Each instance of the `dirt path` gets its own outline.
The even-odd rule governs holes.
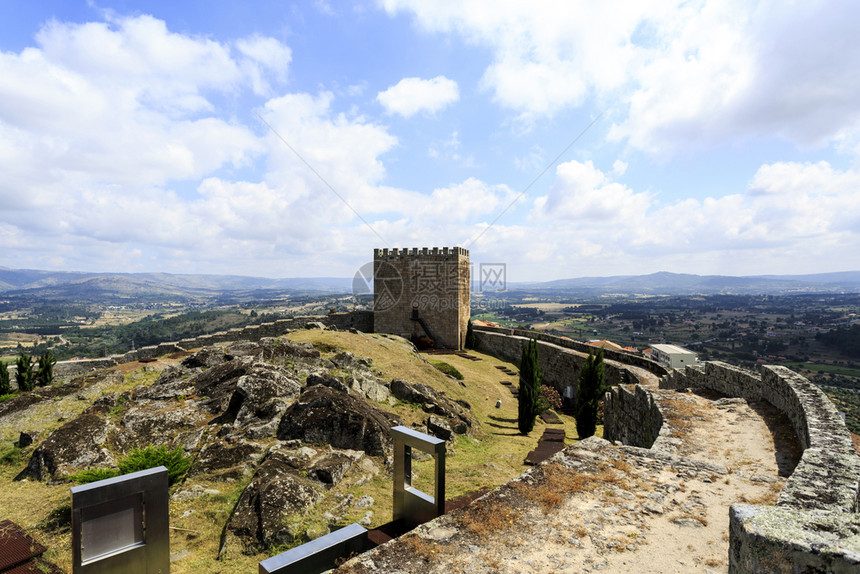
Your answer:
[[[488,513],[471,520],[468,512],[448,515],[432,528],[419,527],[422,543],[413,541],[409,563],[380,556],[371,571],[385,571],[394,567],[410,572],[527,573],[569,573],[592,572],[661,574],[698,572],[727,573],[729,506],[734,503],[773,504],[800,453],[788,422],[771,405],[672,391],[657,391],[663,398],[664,414],[674,431],[668,446],[658,452],[587,441],[564,451],[554,469],[546,469],[505,491],[495,493],[482,502]],[[483,533],[473,526],[483,520],[495,525]],[[549,506],[545,503],[559,493],[564,494]],[[424,547],[426,560],[413,560],[416,552],[419,558]],[[507,519],[496,525],[492,521],[500,515]]]

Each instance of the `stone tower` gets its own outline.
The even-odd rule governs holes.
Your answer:
[[[470,315],[470,267],[468,250],[458,247],[446,248],[374,249],[374,328],[375,332],[395,334],[410,339],[414,337],[428,337],[433,339],[437,348],[462,349],[465,343],[467,325]]]

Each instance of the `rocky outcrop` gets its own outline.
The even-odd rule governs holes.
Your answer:
[[[197,458],[188,473],[189,477],[204,475],[219,479],[236,479],[249,476],[267,453],[268,447],[255,442],[242,440],[229,443],[222,440],[212,440],[201,449]]]
[[[224,529],[221,545],[221,552],[237,541],[245,552],[254,553],[271,546],[291,543],[302,538],[305,533],[298,524],[291,526],[288,522],[289,518],[308,509],[324,496],[318,483],[301,475],[295,466],[294,459],[280,449],[273,449],[257,470],[253,478],[240,497]]]
[[[390,428],[399,424],[399,419],[395,416],[375,408],[365,401],[322,385],[317,385],[308,388],[301,394],[296,402],[287,409],[282,418],[278,430],[278,438],[282,440],[298,439],[311,444],[326,443],[338,448],[365,451],[368,455],[377,456],[391,454],[392,444]]]
[[[427,385],[419,383],[411,383],[402,379],[394,379],[391,383],[391,394],[396,398],[406,402],[421,404],[425,412],[447,418],[447,426],[458,434],[464,434],[472,430],[473,420],[466,407],[458,402],[450,400],[442,391],[438,391]]]
[[[111,465],[115,461],[109,451],[104,447],[111,425],[103,415],[93,412],[88,412],[65,424],[55,431],[41,444],[35,449],[26,468],[17,476],[16,480],[27,478],[35,480],[54,480],[83,469]]]

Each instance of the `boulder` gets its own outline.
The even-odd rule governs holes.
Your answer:
[[[420,383],[410,383],[402,379],[395,379],[391,381],[390,388],[391,393],[396,398],[408,402],[423,404],[436,402],[436,392],[430,387]]]
[[[170,365],[164,369],[158,378],[152,385],[135,389],[135,399],[168,400],[183,396],[191,396],[195,391],[194,384],[190,379],[191,375],[200,372],[200,368],[183,368],[178,365]]]
[[[337,366],[344,369],[352,369],[369,370],[372,365],[372,360],[368,358],[358,358],[352,353],[348,351],[340,351],[330,360]]]
[[[325,454],[312,465],[308,472],[308,477],[313,478],[323,483],[328,487],[336,486],[353,465],[363,457],[363,453],[356,451],[334,451]]]
[[[124,452],[137,448],[142,448],[151,444],[173,446],[178,436],[182,433],[196,428],[206,423],[209,417],[203,412],[191,405],[183,405],[172,402],[166,404],[156,401],[140,406],[132,406],[125,411],[121,419],[120,427],[112,438],[118,449]]]
[[[349,377],[346,381],[346,384],[349,388],[352,394],[377,402],[387,402],[391,394],[387,382],[368,373],[357,373],[356,376]]]
[[[349,390],[347,386],[341,381],[334,377],[328,374],[318,375],[320,374],[310,374],[306,380],[306,386],[310,387],[318,385],[322,385],[333,389],[337,391],[347,393]]]
[[[214,440],[203,447],[194,463],[189,470],[188,476],[191,477],[203,474],[214,475],[219,479],[236,479],[251,475],[267,452],[268,448],[263,445],[249,441],[237,441],[230,443],[220,440]]]
[[[185,358],[181,361],[181,365],[187,369],[198,368],[202,368],[207,369],[219,365],[232,359],[233,357],[225,353],[225,351],[222,347],[214,346],[208,346]]]
[[[326,330],[326,325],[318,321],[312,321],[307,323],[306,322],[305,328],[311,330]]]
[[[426,423],[428,433],[436,437],[446,441],[450,440],[453,435],[453,431],[450,425],[445,420],[430,414]]]
[[[58,479],[65,475],[89,468],[112,465],[114,461],[110,453],[103,445],[113,425],[99,414],[91,412],[85,413],[75,419],[66,423],[55,431],[41,444],[35,449],[26,468],[16,477],[16,481],[27,478],[38,480]]]
[[[214,414],[221,414],[227,407],[240,377],[248,373],[253,363],[251,359],[245,358],[236,358],[199,373],[191,377],[191,381],[194,385],[196,395],[203,401],[202,406]]]
[[[280,413],[277,409],[265,408],[276,397],[290,402],[299,395],[301,384],[292,374],[281,369],[265,363],[255,363],[248,369],[247,374],[240,376],[237,381],[231,397],[226,409],[217,419],[213,420],[214,424],[232,423],[235,427],[239,427],[268,422],[270,417]]]
[[[279,545],[290,544],[305,537],[305,533],[300,530],[300,525],[291,525],[288,519],[307,510],[323,497],[322,490],[311,480],[302,476],[289,462],[285,454],[274,447],[258,469],[236,504],[225,527],[220,552],[225,552],[233,539],[238,540],[246,553],[251,554]]]
[[[265,338],[260,341],[261,354],[260,359],[274,364],[284,364],[288,362],[298,362],[318,364],[321,358],[320,352],[313,347],[310,343],[299,343],[293,342],[285,338]]]
[[[325,386],[317,385],[305,389],[296,402],[287,409],[282,418],[278,430],[279,440],[300,439],[304,442],[313,444],[326,443],[336,448],[360,450],[372,456],[377,456],[390,454],[392,447],[390,428],[399,424],[399,419],[395,416],[375,408],[366,401],[334,390]]]

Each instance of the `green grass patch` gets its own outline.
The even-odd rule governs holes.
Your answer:
[[[805,363],[786,363],[785,366],[796,369],[801,369],[813,372],[828,373],[844,376],[855,377],[860,378],[860,369],[836,365],[819,364],[807,362]]]
[[[450,364],[443,361],[437,360],[430,360],[431,365],[440,371],[446,374],[453,377],[458,380],[463,380],[464,378],[461,372],[457,368]]]
[[[0,395],[0,403],[1,403],[18,395],[18,393],[10,393],[6,394]]]
[[[0,451],[0,464],[5,464],[16,465],[20,464],[22,457],[22,449],[16,446],[11,446],[13,447],[6,448]]]

